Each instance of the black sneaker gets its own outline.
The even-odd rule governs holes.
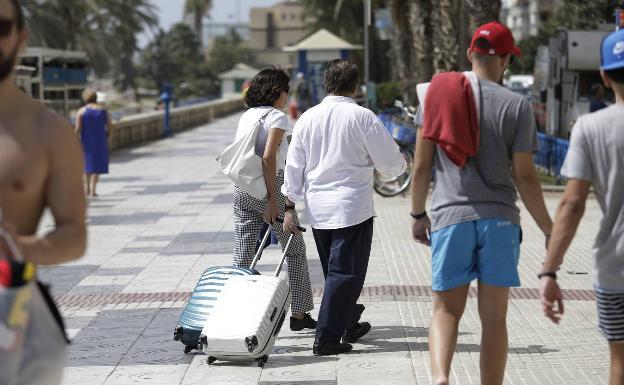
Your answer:
[[[346,353],[352,350],[352,345],[347,343],[343,343],[324,341],[316,341],[313,346],[313,354],[318,356],[319,355],[333,355],[337,354]]]
[[[369,332],[371,328],[370,323],[366,322],[360,322],[355,327],[346,330],[342,338],[342,343],[354,343]]]
[[[309,313],[305,313],[303,319],[298,319],[291,316],[290,319],[290,327],[291,331],[300,331],[304,329],[316,329],[317,322],[313,319]]]

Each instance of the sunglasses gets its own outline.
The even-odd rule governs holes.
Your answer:
[[[13,28],[14,20],[8,19],[4,19],[0,18],[0,38],[4,38],[9,36],[12,32]]]
[[[508,54],[509,56],[509,65],[513,64],[516,58],[513,54]],[[507,54],[506,55],[502,55],[501,58],[504,58]]]

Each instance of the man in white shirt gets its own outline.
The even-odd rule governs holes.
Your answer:
[[[324,74],[327,97],[318,105],[305,112],[296,123],[287,158],[283,193],[292,201],[304,199],[325,277],[325,287],[319,314],[313,351],[315,355],[331,355],[350,351],[353,343],[370,330],[370,323],[358,322],[363,306],[355,305],[364,284],[372,242],[374,209],[373,204],[373,174],[374,170],[390,177],[397,177],[406,170],[406,162],[394,140],[374,113],[356,104],[354,98],[358,80],[358,66],[343,60],[333,60],[328,65]],[[292,207],[286,211],[284,227],[286,232],[296,232],[297,214]]]

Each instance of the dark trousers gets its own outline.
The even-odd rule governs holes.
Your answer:
[[[313,233],[325,277],[325,286],[316,329],[316,340],[339,342],[348,324],[354,317],[356,301],[359,297],[364,284],[370,255],[373,231],[373,217],[359,224],[344,228],[327,230],[319,229],[313,229]]]

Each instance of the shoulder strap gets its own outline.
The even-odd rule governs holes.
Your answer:
[[[272,112],[274,108],[272,106],[268,111],[263,114],[259,120],[259,122],[263,123],[266,118],[268,115],[268,114]]]

